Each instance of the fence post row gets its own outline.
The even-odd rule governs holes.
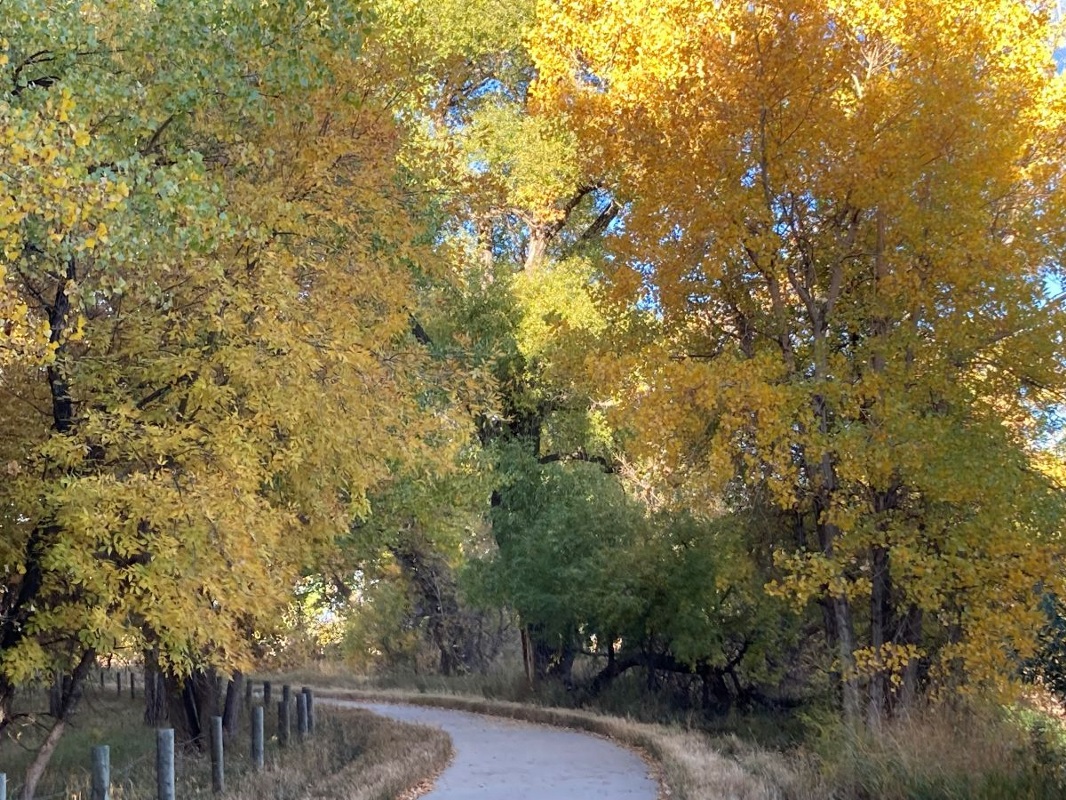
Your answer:
[[[174,729],[157,729],[157,757],[156,761],[157,773],[157,800],[175,800],[175,771],[174,748]]]
[[[157,729],[156,769],[157,773],[157,800],[175,800],[175,770],[174,729]],[[108,745],[92,746],[91,755],[92,767],[91,800],[110,800],[110,749]],[[264,705],[253,706],[251,716],[251,757],[255,771],[262,771],[265,765],[264,707],[270,699],[271,687],[270,681],[264,681]],[[215,793],[223,793],[225,788],[222,716],[211,716],[210,745],[212,776],[212,788]],[[301,741],[314,731],[313,691],[308,687],[303,687],[296,697],[296,706],[299,736]],[[291,686],[283,685],[283,700],[278,702],[278,739],[281,746],[289,745],[291,730]],[[5,773],[0,772],[0,800],[7,800],[7,781]],[[122,691],[122,672],[117,672],[116,686],[120,696]],[[131,698],[134,691],[134,674],[130,672]],[[246,699],[251,702],[251,681],[246,691]],[[101,671],[101,686],[106,672]]]
[[[109,745],[100,745],[92,747],[91,754],[92,767],[91,772],[91,800],[110,800],[110,778]]]

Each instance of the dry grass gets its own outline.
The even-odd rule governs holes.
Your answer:
[[[832,797],[891,800],[1060,800],[1066,796],[1066,733],[1057,721],[1041,715],[1021,718],[1022,708],[970,707],[955,710],[943,706],[918,710],[910,715],[887,723],[879,734],[844,731],[838,722],[829,724],[815,744],[818,756],[809,760],[803,786],[816,775],[832,789]]]
[[[530,705],[466,696],[320,687],[315,690],[320,697],[379,702],[399,702],[465,711],[585,731],[606,737],[644,753],[657,765],[664,785],[663,795],[681,800],[778,800],[785,797],[779,781],[789,775],[787,765],[781,757],[767,751],[738,746],[734,755],[725,754],[707,737],[701,733],[674,727],[641,723],[591,712]]]
[[[425,783],[445,766],[452,754],[450,738],[437,729],[384,719],[363,710],[316,709],[316,731],[313,739],[281,749],[268,721],[265,772],[257,773],[250,768],[248,728],[226,743],[226,800],[286,800],[300,798],[346,798],[350,800],[392,800]],[[113,800],[152,800],[155,796],[155,732],[141,724],[142,704],[106,693],[91,693],[70,731],[65,735],[37,794],[37,800],[80,800],[89,796],[89,748],[96,744],[110,744]],[[206,800],[211,797],[209,763],[205,755],[176,753],[177,795],[190,800]],[[31,755],[32,740],[41,734],[28,731],[29,741],[0,743],[0,762],[9,776],[9,796],[18,797],[20,776]],[[241,714],[246,725],[249,714]]]

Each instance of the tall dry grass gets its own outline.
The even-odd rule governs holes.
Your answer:
[[[1066,799],[1066,730],[1054,719],[1018,706],[1011,708],[972,704],[961,707],[940,706],[924,708],[884,724],[880,733],[847,730],[839,721],[826,715],[824,723],[814,723],[809,747],[793,756],[794,784],[798,800],[813,800],[826,797],[847,800],[1057,800]],[[821,794],[811,790],[812,785],[821,786]]]

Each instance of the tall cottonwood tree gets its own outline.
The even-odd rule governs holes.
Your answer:
[[[0,490],[0,559],[7,568],[0,585],[0,733],[12,725],[11,696],[39,670],[57,668],[81,678],[94,657],[122,648],[151,649],[178,684],[191,670],[215,666],[229,671],[248,663],[252,633],[279,614],[297,577],[367,508],[367,494],[409,458],[445,464],[460,416],[425,392],[424,351],[410,334],[414,265],[430,262],[397,180],[400,133],[390,106],[395,92],[360,52],[364,23],[359,6],[338,1],[263,6],[258,3],[48,3],[5,3],[0,57],[0,238],[4,327],[0,380],[5,480]]]
[[[496,395],[494,405],[479,412],[478,446],[496,458],[516,441],[536,458],[607,460],[611,437],[599,430],[586,393],[573,379],[583,360],[582,339],[602,331],[606,324],[592,300],[592,278],[599,239],[619,211],[595,178],[581,171],[572,135],[562,118],[530,114],[527,94],[534,72],[525,44],[534,19],[534,3],[380,0],[373,4],[374,16],[385,35],[375,44],[404,66],[404,119],[413,135],[403,155],[414,190],[429,199],[437,253],[450,268],[451,278],[434,286],[435,303],[418,319],[432,350],[486,376]],[[550,653],[556,645],[545,644],[537,652]],[[497,484],[508,468],[498,465]]]
[[[874,2],[843,0],[668,2],[567,0],[542,3],[533,41],[540,112],[564,115],[578,136],[587,168],[607,174],[630,206],[609,280],[618,297],[642,302],[660,332],[618,389],[648,458],[700,488],[764,491],[793,523],[782,529],[775,547],[781,575],[769,588],[801,603],[820,602],[842,680],[844,709],[854,720],[865,700],[871,722],[915,694],[922,662],[939,687],[1002,685],[1032,648],[1039,621],[1034,587],[1058,585],[1060,515],[1053,487],[1032,467],[1039,420],[1065,388],[1062,300],[1048,291],[1047,276],[1060,273],[1066,223],[1063,206],[1064,82],[1054,68],[1048,9],[1013,0]]]

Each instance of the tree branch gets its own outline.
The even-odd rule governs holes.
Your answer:
[[[579,461],[597,464],[601,466],[606,474],[612,474],[616,473],[616,465],[604,457],[600,456],[589,455],[582,448],[571,453],[566,454],[560,453],[555,453],[543,455],[538,459],[538,463],[542,464],[546,464],[565,461]]]

